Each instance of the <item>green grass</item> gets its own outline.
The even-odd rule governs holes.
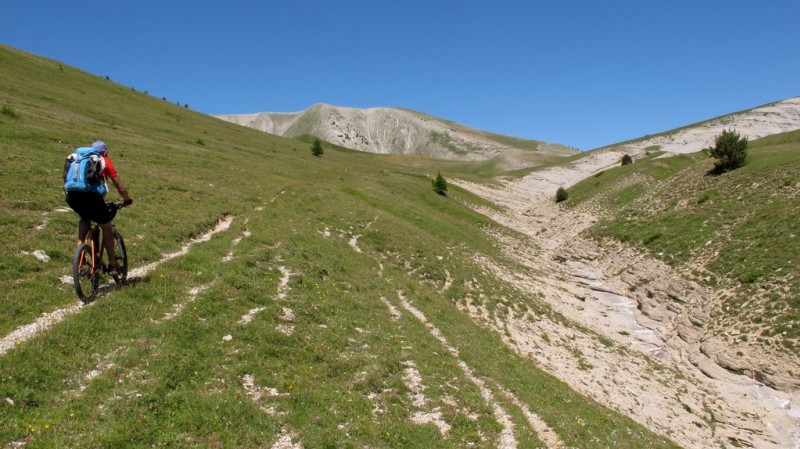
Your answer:
[[[468,207],[482,201],[453,185],[445,198],[431,190],[431,165],[420,158],[369,155],[326,146],[323,158],[312,157],[308,141],[283,139],[229,124],[55,62],[0,45],[0,104],[8,106],[0,116],[0,230],[1,334],[5,335],[47,313],[76,304],[73,288],[59,279],[69,273],[78,219],[65,208],[60,179],[64,156],[99,137],[110,145],[110,153],[135,202],[114,220],[127,242],[131,268],[161,263],[126,287],[111,291],[77,312],[0,356],[0,443],[26,442],[26,447],[270,447],[284,431],[303,447],[495,447],[501,429],[490,407],[459,366],[463,360],[488,384],[512,417],[520,449],[543,446],[517,407],[499,395],[499,386],[511,391],[547,422],[569,446],[591,448],[677,447],[622,415],[581,396],[506,347],[498,336],[477,325],[455,306],[468,295],[467,282],[479,282],[485,294],[481,299],[491,311],[504,301],[541,313],[551,313],[543,304],[489,275],[474,261],[476,252],[499,261],[503,258],[483,231],[494,224]],[[452,429],[445,439],[434,426],[412,423],[414,408],[402,376],[406,362],[413,361],[422,375],[431,409],[437,406]],[[451,355],[421,322],[400,307],[397,291],[402,291],[460,352],[460,360]],[[229,229],[191,247],[187,254],[164,262],[164,257],[210,229],[224,216],[232,218]],[[434,161],[446,176],[458,170],[479,180],[474,167]],[[43,263],[30,255],[35,250],[46,251],[51,261]],[[403,312],[395,321],[381,297]],[[255,309],[250,324],[239,320]],[[449,277],[453,287],[441,292]]]
[[[751,323],[753,333],[777,338],[777,343],[797,353],[800,330],[790,324],[800,318],[800,278],[796,268],[800,262],[797,224],[800,219],[800,198],[798,191],[800,176],[800,130],[751,141],[749,147],[749,161],[744,167],[717,176],[709,175],[714,161],[700,154],[659,159],[638,160],[635,164],[608,170],[601,175],[586,179],[570,189],[571,205],[594,200],[611,213],[589,231],[596,238],[612,238],[638,245],[668,263],[682,268],[702,257],[714,285],[727,286],[736,293],[728,299],[719,320],[730,318],[742,323]]]

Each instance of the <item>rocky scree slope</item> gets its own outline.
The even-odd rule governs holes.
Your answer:
[[[504,207],[501,212],[485,208],[484,213],[533,240],[537,245],[522,245],[516,242],[504,245],[526,266],[546,273],[529,281],[555,309],[612,340],[654,358],[680,375],[662,384],[669,388],[661,391],[657,384],[648,384],[654,373],[628,369],[618,384],[629,386],[632,395],[627,396],[622,389],[611,389],[597,398],[602,402],[623,409],[653,429],[667,433],[687,447],[744,447],[769,448],[798,447],[800,440],[800,393],[798,389],[799,359],[792,354],[729,341],[710,326],[715,307],[727,292],[694,282],[690,273],[669,266],[621,242],[594,242],[582,233],[611,212],[590,201],[575,208],[557,206],[552,199],[558,186],[567,187],[618,164],[624,154],[639,156],[656,149],[667,152],[659,157],[696,152],[713,144],[713,138],[727,128],[753,139],[800,129],[800,97],[729,115],[670,132],[593,151],[572,162],[533,172],[520,179],[500,179],[502,186],[481,185],[456,179],[450,181]],[[580,371],[565,374],[564,366],[556,364],[552,370],[580,392],[606,391],[603,375],[583,376]],[[531,333],[525,334],[518,341],[530,341]],[[592,349],[583,354],[592,358]],[[659,408],[649,406],[659,400]],[[617,371],[624,361],[615,364]],[[602,365],[592,359],[595,367]]]

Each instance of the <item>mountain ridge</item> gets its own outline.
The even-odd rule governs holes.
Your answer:
[[[569,156],[579,152],[564,145],[501,135],[477,129],[408,109],[380,107],[362,109],[336,106],[319,103],[301,111],[292,113],[261,112],[250,114],[223,114],[214,116],[220,119],[280,136],[293,138],[303,135],[312,135],[336,145],[360,151],[382,154],[413,154],[448,160],[480,161],[490,159],[509,151],[521,150],[540,153],[544,155]]]
[[[673,154],[684,154],[696,152],[713,145],[715,136],[727,129],[733,129],[750,140],[794,130],[800,129],[800,96],[796,96],[741,111],[730,113],[678,128],[666,131],[650,136],[645,136],[635,139],[606,146],[600,149],[617,148],[636,153],[643,152],[647,147],[658,146],[660,150]]]

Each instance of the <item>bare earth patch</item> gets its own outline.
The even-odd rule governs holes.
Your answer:
[[[508,412],[500,405],[491,389],[487,386],[485,381],[477,376],[472,368],[459,358],[459,351],[449,343],[439,329],[432,325],[424,314],[410,303],[403,292],[398,292],[398,297],[403,307],[413,316],[418,319],[452,356],[458,360],[458,364],[467,379],[471,381],[479,390],[485,401],[492,407],[496,418],[501,427],[498,449],[515,449],[518,445],[514,432],[514,424]]]
[[[404,368],[404,373],[403,380],[410,393],[412,405],[418,409],[411,417],[412,422],[419,424],[433,424],[444,438],[448,436],[451,426],[443,420],[441,411],[438,407],[432,410],[429,409],[428,400],[424,393],[426,388],[422,381],[422,377],[417,369],[416,364],[411,360],[403,362]]]

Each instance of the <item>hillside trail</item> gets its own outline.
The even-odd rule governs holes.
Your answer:
[[[66,388],[58,395],[63,398],[80,397],[94,381],[117,367],[124,355],[129,354],[132,341],[124,342],[107,354],[92,354],[97,363],[89,370],[74,377],[75,382],[64,381]],[[0,358],[12,347],[23,343],[62,321],[72,314],[78,313],[86,307],[91,307],[93,303],[85,304],[79,301],[73,305],[43,314],[34,322],[20,327],[7,336],[0,338]],[[229,215],[222,215],[213,228],[183,244],[180,249],[174,252],[163,254],[161,258],[149,264],[133,269],[129,273],[131,282],[144,277],[164,263],[185,256],[193,246],[206,242],[216,235],[229,230],[235,218]],[[252,374],[244,374],[242,381],[243,390],[249,399],[259,405],[264,412],[274,417],[279,417],[272,404],[262,404],[270,399],[285,397],[289,395],[273,388],[259,386]],[[189,289],[185,298],[174,304],[172,310],[157,318],[150,319],[155,324],[177,320],[187,309],[193,303],[209,289],[212,284],[196,285]],[[118,381],[135,387],[125,394],[141,397],[135,388],[136,384],[144,382],[147,374],[146,366],[140,365],[130,369]],[[270,447],[274,449],[298,449],[303,447],[293,442],[296,432],[288,432],[283,424],[279,435],[274,436],[275,440]],[[293,273],[283,266],[278,266],[277,270],[282,276],[276,286],[276,292],[272,299],[278,302],[285,301],[287,295],[289,278]],[[240,235],[232,240],[229,250],[220,262],[226,263],[236,259],[236,248],[242,240],[251,236],[251,232],[246,228],[249,219],[244,218],[245,228]],[[287,334],[293,333],[294,311],[288,307],[283,307],[278,330]],[[256,315],[264,311],[267,307],[258,307],[250,310],[237,321],[235,327],[240,328],[249,324]],[[25,447],[30,441],[33,435],[28,435],[20,440],[11,442],[5,447]],[[221,339],[225,342],[231,341],[237,329],[233,328]],[[71,277],[66,275],[62,282],[71,283]],[[112,392],[115,401],[122,399],[116,392]],[[112,291],[112,283],[104,285],[108,292]],[[264,207],[258,207],[255,211],[261,211]]]
[[[15,346],[21,344],[46,331],[51,327],[63,321],[71,315],[78,313],[85,307],[91,306],[80,301],[76,301],[70,305],[48,312],[43,313],[33,322],[20,326],[7,335],[0,337],[0,357]],[[209,241],[215,234],[228,230],[234,218],[228,215],[222,215],[213,228],[183,244],[179,250],[172,253],[165,254],[158,260],[144,266],[136,268],[130,270],[128,282],[134,283],[136,279],[144,277],[160,265],[174,259],[186,255],[193,245]],[[66,284],[73,284],[72,275],[63,275],[60,281]],[[109,281],[100,288],[107,293],[114,285],[113,281]]]
[[[579,163],[541,171],[498,187],[457,180],[448,180],[502,208],[475,207],[477,211],[520,234],[487,231],[506,255],[524,269],[497,266],[487,258],[478,261],[501,278],[533,296],[540,297],[562,315],[594,332],[586,332],[542,316],[532,320],[512,313],[497,317],[468,303],[465,308],[476,319],[494,328],[507,344],[583,394],[617,410],[687,448],[751,447],[760,449],[800,448],[800,396],[791,378],[796,372],[797,361],[768,357],[760,362],[772,365],[752,367],[760,380],[740,375],[720,366],[743,349],[732,347],[702,327],[711,315],[715,293],[691,280],[664,263],[621,244],[601,244],[580,235],[602,216],[602,211],[588,205],[565,209],[553,201],[557,186],[568,186],[619,161],[621,153],[609,152],[589,156]],[[761,354],[750,354],[755,361]]]

